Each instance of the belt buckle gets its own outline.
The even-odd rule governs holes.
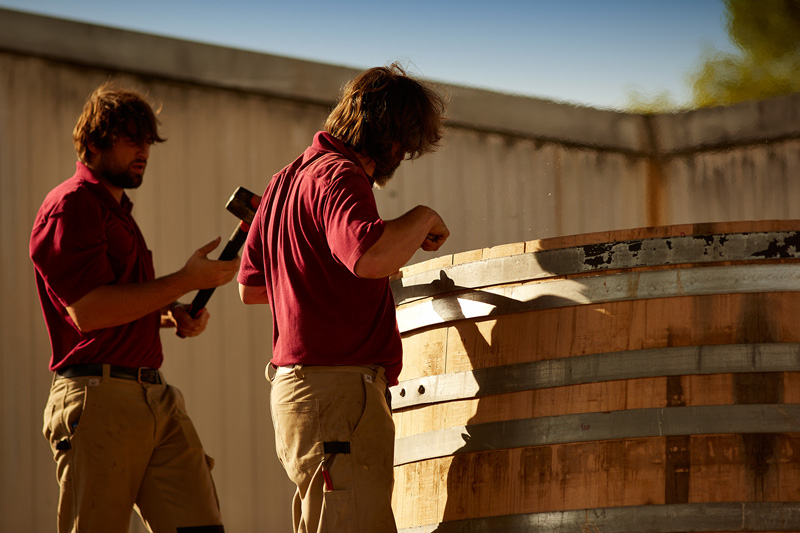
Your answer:
[[[146,383],[151,384],[159,384],[161,379],[154,379],[158,376],[157,372],[159,371],[146,367],[137,367],[137,382],[140,384]],[[150,380],[142,380],[143,373],[150,376]],[[154,372],[156,377],[153,377]]]

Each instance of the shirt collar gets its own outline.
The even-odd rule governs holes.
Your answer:
[[[123,191],[121,202],[118,202],[107,188],[84,163],[78,161],[76,164],[76,177],[87,184],[96,195],[101,203],[110,209],[123,209],[129,213],[132,212],[133,204],[127,194]]]
[[[374,179],[366,172],[357,152],[349,145],[325,131],[319,131],[314,138],[312,146],[315,150],[326,152],[336,152],[358,165],[363,170],[371,185],[374,185]]]

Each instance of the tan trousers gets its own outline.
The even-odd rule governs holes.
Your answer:
[[[289,477],[297,486],[293,504],[294,532],[299,533],[384,533],[397,531],[391,506],[393,478],[394,425],[386,398],[387,383],[381,367],[341,366],[298,366],[288,371],[284,368],[272,378],[271,406],[278,456]]]
[[[104,377],[54,378],[44,416],[44,434],[51,444],[56,464],[60,493],[58,513],[58,532],[105,533],[127,532],[134,506],[150,532],[157,533],[191,531],[222,531],[220,511],[210,470],[212,459],[206,456],[192,423],[185,411],[183,396],[179,390],[166,384],[158,385],[108,377],[108,365],[104,365]]]

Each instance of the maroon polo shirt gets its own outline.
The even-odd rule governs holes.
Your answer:
[[[34,265],[39,296],[52,347],[51,370],[78,363],[106,363],[134,367],[159,368],[163,359],[159,333],[161,315],[158,311],[124,325],[81,333],[69,316],[65,308],[101,285],[136,283],[155,279],[152,256],[131,213],[133,205],[125,193],[120,204],[86,166],[78,161],[75,175],[59,185],[48,194],[37,214],[31,236],[29,252]]]
[[[384,366],[389,383],[395,384],[402,365],[402,347],[396,321],[394,303],[388,279],[364,279],[353,274],[356,262],[382,235],[385,223],[379,216],[372,190],[372,182],[353,151],[325,132],[318,132],[310,147],[296,160],[273,177],[265,192],[246,241],[238,281],[245,286],[266,286],[273,319],[273,364],[280,366],[295,364],[320,365],[359,365],[376,364]]]

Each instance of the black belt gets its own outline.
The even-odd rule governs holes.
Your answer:
[[[109,375],[114,378],[127,379],[133,380],[142,383],[161,384],[162,380],[159,370],[145,367],[130,367],[110,365]],[[60,369],[56,372],[60,378],[71,378],[89,376],[103,376],[103,364],[75,364]]]

